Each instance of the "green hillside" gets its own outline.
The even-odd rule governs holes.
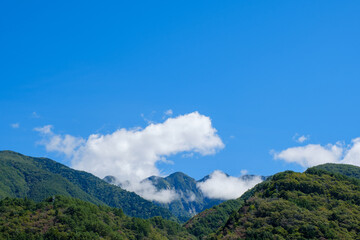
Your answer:
[[[192,218],[184,224],[184,227],[192,234],[196,236],[201,239],[206,236],[216,231],[216,230],[224,225],[232,212],[240,208],[243,202],[240,198],[235,200],[229,200],[211,208],[205,210]]]
[[[145,220],[126,216],[121,209],[104,206],[99,206],[77,199],[61,196],[53,196],[39,203],[26,199],[20,199],[6,198],[0,201],[0,239],[18,239],[22,240],[41,239],[82,239],[86,240],[95,239],[173,239],[181,240],[196,239],[177,223],[157,217]]]
[[[258,185],[250,198],[246,200],[242,207],[237,211],[232,214],[224,226],[215,234],[208,237],[210,239],[360,239],[360,180],[348,177],[344,175],[331,173],[330,172],[313,168],[304,173],[297,173],[289,171],[277,174],[272,177],[268,180]]]
[[[121,208],[127,215],[136,217],[147,218],[157,216],[161,216],[167,219],[175,219],[170,211],[155,205],[151,202],[144,199],[134,193],[126,191],[116,186],[107,183],[91,174],[81,171],[74,170],[50,159],[44,158],[35,158],[26,156],[10,151],[0,151],[0,198],[9,197],[23,198],[26,197],[36,201],[40,201],[55,194],[74,197],[97,204],[105,204],[114,207]]]
[[[205,238],[210,234],[215,232],[226,223],[231,214],[236,211],[243,205],[245,200],[249,198],[255,192],[257,188],[265,182],[262,182],[255,187],[249,190],[243,194],[239,199],[229,200],[205,210],[192,218],[184,224],[184,227],[192,234],[196,236],[201,239]],[[267,178],[263,177],[264,181]]]
[[[333,173],[341,174],[350,177],[352,177],[360,179],[360,167],[355,166],[346,164],[336,164],[329,163],[320,165],[310,168],[310,169],[314,170],[315,169],[319,169],[327,171]]]

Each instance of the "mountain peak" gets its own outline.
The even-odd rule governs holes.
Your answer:
[[[177,179],[191,179],[195,181],[194,179],[182,172],[176,172],[169,175],[170,176],[165,177],[166,180]]]

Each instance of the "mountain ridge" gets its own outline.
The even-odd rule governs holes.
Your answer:
[[[179,198],[167,203],[162,203],[154,201],[153,202],[158,205],[165,208],[169,209],[180,221],[185,222],[199,213],[205,210],[226,201],[222,199],[212,198],[207,197],[200,188],[198,184],[206,181],[211,178],[211,174],[204,177],[197,181],[193,178],[182,172],[175,172],[165,177],[155,176],[151,176],[143,180],[142,182],[149,181],[155,186],[157,190],[174,190],[178,197]],[[253,175],[243,175],[237,178],[245,181],[249,181],[257,177],[261,177],[262,180],[264,180],[268,177]],[[110,175],[102,179],[109,182],[109,183],[121,185],[115,177]],[[225,173],[224,173],[227,177],[231,176]]]
[[[23,155],[22,154],[7,150],[8,151],[0,151],[0,198],[9,197],[27,197],[36,201],[40,201],[52,195],[59,194],[74,197],[97,204],[105,204],[114,207],[122,208],[124,212],[130,216],[149,218],[155,216],[161,216],[167,219],[176,219],[170,211],[155,205],[149,201],[142,198],[136,194],[107,183],[99,178],[87,172],[75,170],[48,158],[36,158]]]
[[[240,237],[260,239],[268,238],[271,239],[277,238],[334,239],[358,239],[360,231],[360,185],[349,178],[343,176],[308,171],[304,173],[298,173],[287,171],[276,175],[253,194],[235,214],[231,215],[224,227],[216,234],[216,239],[237,239]]]

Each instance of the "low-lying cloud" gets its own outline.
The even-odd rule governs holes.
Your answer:
[[[350,164],[360,166],[360,138],[354,138],[350,145],[345,145],[339,142],[335,144],[328,144],[323,146],[318,144],[309,144],[305,146],[295,147],[289,148],[277,153],[273,152],[274,159],[280,159],[290,163],[296,163],[304,167],[310,167],[326,163],[339,163]]]
[[[226,174],[218,170],[215,170],[206,181],[197,183],[197,185],[201,190],[206,197],[211,198],[220,199],[224,200],[235,199],[239,197],[249,189],[253,187],[258,183],[262,182],[261,176],[255,176],[249,179],[244,179],[226,175]]]
[[[211,118],[195,112],[172,118],[169,118],[162,123],[151,123],[146,128],[124,129],[120,129],[110,134],[92,134],[86,139],[69,135],[54,134],[52,125],[34,129],[43,135],[43,139],[39,143],[45,146],[47,151],[59,152],[65,154],[71,161],[71,165],[73,168],[90,172],[101,178],[110,175],[115,176],[126,189],[137,193],[147,199],[159,201],[159,196],[166,201],[171,201],[177,197],[172,190],[164,190],[160,192],[153,188],[151,184],[145,182],[141,183],[142,180],[153,175],[160,175],[160,171],[155,164],[162,161],[167,162],[166,158],[172,155],[182,153],[186,154],[193,153],[204,155],[214,154],[225,146],[217,134],[217,130],[212,127]]]

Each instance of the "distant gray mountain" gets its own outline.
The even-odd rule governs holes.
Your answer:
[[[164,178],[157,176],[152,176],[142,181],[150,181],[158,190],[167,189],[172,189],[178,194],[179,198],[169,203],[165,203],[153,202],[162,207],[169,209],[179,220],[184,222],[203,210],[208,209],[225,201],[221,199],[214,199],[206,197],[197,185],[197,183],[207,181],[210,177],[210,175],[205,176],[205,177],[198,181],[181,172],[176,172]],[[108,176],[103,179],[108,183],[117,184],[117,179],[112,176]],[[250,180],[259,176],[253,175],[245,175],[240,177],[244,180]],[[265,181],[266,177],[260,177]]]
[[[201,190],[197,186],[197,181],[185,174],[180,172],[176,172],[164,178],[154,176],[145,180],[150,180],[153,184],[158,190],[165,189],[174,189],[180,198],[169,203],[157,203],[158,205],[168,209],[183,222],[200,212],[215,205],[220,204],[224,200],[216,199],[212,199],[205,197]]]

